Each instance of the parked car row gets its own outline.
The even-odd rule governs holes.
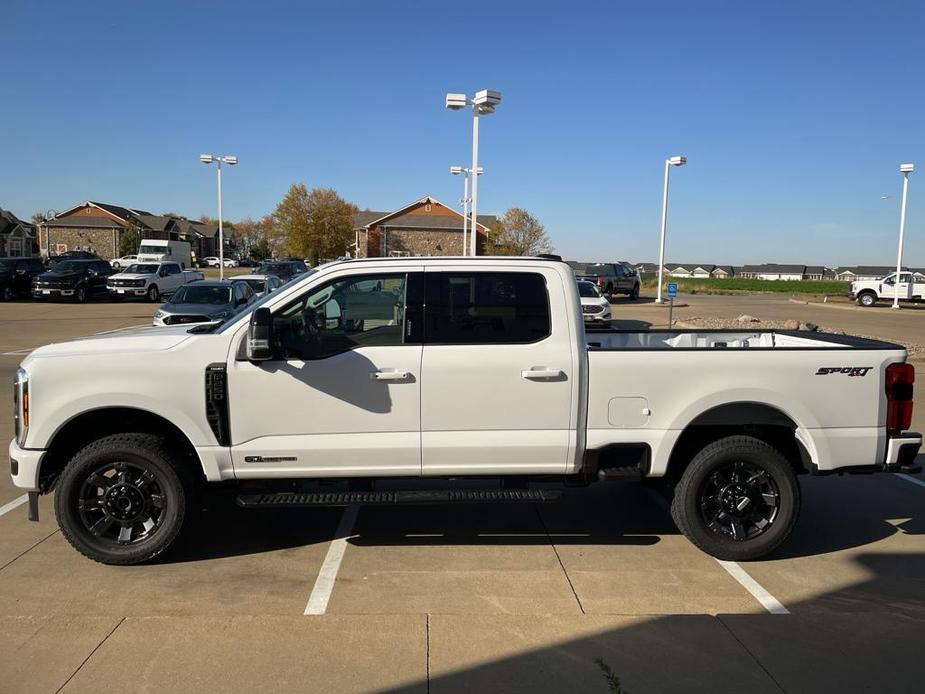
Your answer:
[[[635,300],[639,297],[640,285],[640,279],[636,270],[627,262],[622,261],[613,263],[588,263],[568,262],[577,279],[590,281],[595,284],[608,299],[612,299],[614,294],[626,294],[631,300]]]

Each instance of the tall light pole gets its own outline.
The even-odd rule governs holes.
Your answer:
[[[688,162],[685,156],[673,156],[665,160],[663,192],[663,199],[661,219],[661,227],[659,253],[658,282],[656,303],[660,304],[664,302],[662,296],[662,288],[664,261],[664,255],[668,207],[669,176],[670,166],[683,166]]]
[[[902,163],[899,168],[903,178],[900,215],[900,221],[897,264],[896,275],[894,285],[894,299],[892,308],[899,309],[899,291],[901,272],[905,222],[908,185],[908,177],[914,170],[914,163]]]
[[[469,177],[471,174],[472,169],[459,166],[450,166],[450,173],[454,175],[463,174],[464,186],[464,194],[460,201],[463,207],[463,231],[462,235],[463,241],[463,246],[462,255],[467,256],[467,235],[468,213],[468,205],[470,201],[468,189],[469,185]],[[479,166],[478,175],[482,175],[483,169]]]
[[[222,163],[232,166],[238,163],[237,157],[233,155],[222,155],[218,156],[210,154],[201,154],[199,160],[205,164],[217,163],[218,214],[219,236],[219,261],[220,279],[224,280],[224,247],[223,224],[222,187]]]
[[[486,89],[477,92],[471,100],[465,94],[455,93],[447,93],[445,104],[447,109],[454,110],[459,110],[471,105],[473,109],[472,171],[479,171],[478,160],[478,148],[479,118],[484,115],[490,115],[501,101],[501,95],[499,91]],[[472,199],[470,233],[470,254],[474,257],[477,253],[477,240],[478,236],[477,227],[478,181],[478,176],[474,175],[472,179]]]

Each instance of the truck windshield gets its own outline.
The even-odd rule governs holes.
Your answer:
[[[86,264],[81,262],[73,261],[63,261],[54,265],[52,271],[56,273],[70,273],[82,271]]]
[[[177,290],[168,303],[173,304],[197,304],[220,305],[231,303],[231,288],[226,286],[203,286],[199,284],[193,285],[186,285]]]
[[[126,273],[141,274],[155,274],[158,270],[159,266],[156,264],[131,264],[125,271]]]
[[[165,246],[146,244],[142,244],[139,250],[139,254],[153,254],[162,255],[166,253],[166,248]]]

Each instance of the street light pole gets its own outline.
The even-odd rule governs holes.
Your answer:
[[[683,166],[686,162],[686,157],[680,156],[675,156],[665,159],[663,191],[663,199],[661,219],[657,294],[656,303],[660,304],[664,303],[662,296],[662,289],[664,262],[664,254],[667,223],[669,183],[670,166]]]
[[[467,236],[468,214],[468,205],[469,199],[468,184],[469,176],[467,172],[464,176],[464,194],[462,202],[463,202],[463,250],[462,254],[463,256],[467,255]]]
[[[453,110],[459,110],[471,105],[473,110],[472,166],[470,173],[472,177],[472,195],[471,222],[469,226],[470,240],[470,255],[475,256],[477,252],[478,229],[477,225],[478,183],[478,150],[479,120],[481,116],[493,113],[501,98],[500,92],[488,89],[477,92],[471,100],[465,94],[457,93],[446,93],[446,108]]]
[[[218,201],[218,215],[219,237],[219,260],[220,280],[224,280],[224,249],[223,226],[222,186],[222,162],[220,158],[217,163],[217,179]]]
[[[220,279],[224,280],[224,247],[223,224],[222,183],[222,163],[227,164],[232,167],[238,163],[237,156],[233,155],[223,155],[219,156],[210,154],[202,154],[199,158],[200,162],[206,164],[217,163],[217,169],[218,216],[219,238],[219,261]]]
[[[900,171],[903,177],[903,183],[901,200],[900,221],[898,249],[897,266],[894,287],[894,299],[892,308],[899,309],[899,291],[902,263],[902,259],[907,198],[908,184],[908,177],[914,170],[914,165],[911,163],[905,163],[900,165]]]

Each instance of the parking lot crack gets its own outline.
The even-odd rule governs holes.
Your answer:
[[[425,630],[425,665],[426,687],[427,694],[430,694],[431,679],[430,674],[430,613],[426,613]]]
[[[767,676],[781,692],[786,692],[782,685],[760,661],[755,655],[735,633],[719,614],[715,617],[720,623],[751,658],[755,663]]]
[[[11,564],[60,531],[56,529],[36,542],[25,550],[8,561],[1,566],[0,567],[0,571],[1,571],[11,565]]]
[[[93,649],[75,670],[56,691],[57,694],[63,690],[68,684],[101,647],[123,623],[126,619],[126,617],[122,617],[118,622],[102,640]]]
[[[555,555],[578,606],[582,614],[586,614],[585,610],[583,606],[573,583],[566,569],[556,546],[550,534],[538,507],[534,504],[534,509],[545,534]]]

